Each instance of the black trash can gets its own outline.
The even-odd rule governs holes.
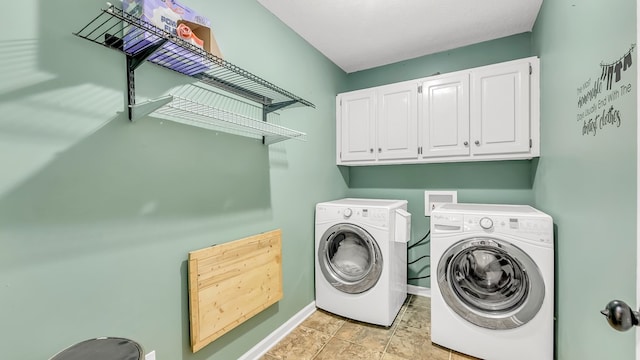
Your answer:
[[[114,337],[103,337],[86,340],[71,346],[55,355],[49,360],[144,360],[144,353],[142,347],[137,343],[129,339]]]

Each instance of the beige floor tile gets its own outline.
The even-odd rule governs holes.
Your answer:
[[[403,358],[415,360],[423,359],[434,360],[449,360],[450,350],[431,343],[428,333],[422,329],[405,326],[401,324],[396,330],[390,341],[385,354],[389,353]]]
[[[346,321],[346,319],[340,316],[318,309],[300,325],[317,330],[326,333],[330,335],[334,335],[343,325]]]
[[[389,353],[384,353],[382,359],[383,360],[414,360],[412,359],[401,357],[397,355]]]
[[[430,309],[426,307],[419,307],[408,307],[402,317],[400,324],[403,325],[413,327],[419,329],[423,329],[430,334],[431,318]]]
[[[322,310],[316,311],[292,332],[263,356],[260,360],[340,360],[344,359],[389,360],[479,360],[473,357],[453,351],[432,343],[430,339],[430,298],[410,295],[405,302],[391,327],[384,327],[347,319]]]
[[[385,327],[353,321],[348,321],[338,330],[334,336],[340,339],[361,345],[372,350],[380,352],[384,351],[385,348],[394,331],[394,327]]]
[[[376,360],[381,359],[382,353],[363,346],[333,337],[324,347],[314,360]]]
[[[412,295],[407,304],[409,308],[410,307],[414,307],[412,308],[418,307],[423,308],[430,309],[431,305],[431,298],[423,296]]]
[[[329,340],[331,336],[320,331],[302,326],[299,326],[288,335],[275,346],[267,352],[267,355],[283,360],[305,360],[312,359]]]

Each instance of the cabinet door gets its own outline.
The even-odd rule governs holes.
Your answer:
[[[440,77],[423,82],[422,87],[421,125],[422,145],[422,157],[456,156],[469,154],[469,75],[466,73],[457,75]]]
[[[378,121],[377,132],[378,146],[377,150],[378,159],[417,159],[418,153],[417,141],[418,137],[417,118],[417,83],[412,82],[410,83],[401,83],[380,87],[378,89]]]
[[[364,90],[347,93],[340,95],[340,116],[337,126],[338,130],[339,154],[340,161],[351,161],[374,160],[376,155],[374,151],[376,147],[375,140],[375,90]]]
[[[471,106],[471,155],[529,152],[529,141],[530,137],[529,122],[530,107],[529,100],[529,62],[520,62],[481,68],[471,72],[472,85]]]

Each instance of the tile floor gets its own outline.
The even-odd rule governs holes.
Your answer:
[[[374,360],[427,360],[471,360],[475,359],[432,343],[430,339],[430,298],[413,295],[409,295],[394,322],[389,328],[369,324],[347,319],[321,310],[316,311],[286,337],[267,352],[260,360],[354,360],[359,359]]]

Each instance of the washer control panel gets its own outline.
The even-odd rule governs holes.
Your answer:
[[[462,214],[442,213],[437,212],[432,213],[431,224],[432,231],[435,233],[450,233],[473,232],[480,234],[501,234],[520,237],[534,243],[549,245],[553,244],[553,224],[551,218],[537,217],[521,217],[497,216],[486,214]]]
[[[501,216],[471,215],[464,215],[464,231],[482,231],[488,233],[497,233],[516,236],[523,237],[538,243],[549,244],[553,244],[553,225],[551,219]]]

